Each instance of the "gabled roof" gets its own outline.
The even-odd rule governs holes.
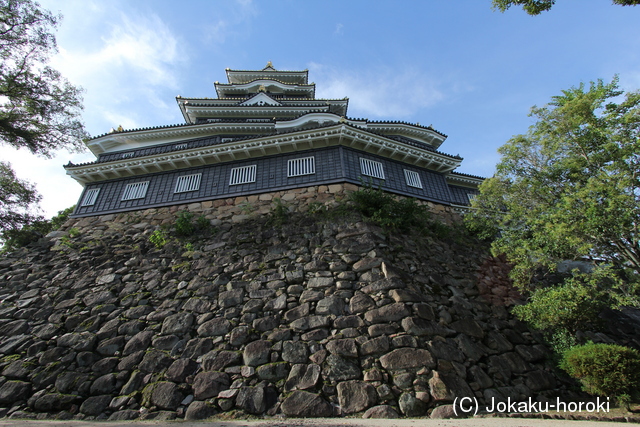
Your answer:
[[[272,105],[282,106],[282,103],[276,100],[265,93],[260,92],[250,97],[246,100],[238,104],[244,106],[251,106],[260,105],[258,106],[267,105]]]
[[[302,84],[308,84],[308,70],[294,71],[276,70],[270,60],[266,67],[261,70],[232,70],[228,68],[226,70],[227,79],[230,84],[242,84],[257,79],[264,78],[277,80],[285,83]]]
[[[315,83],[307,84],[289,83],[266,77],[262,77],[243,83],[226,84],[217,82],[213,83],[219,98],[224,98],[241,93],[254,93],[262,90],[266,92],[270,91],[278,93],[305,94],[310,98],[315,98]]]

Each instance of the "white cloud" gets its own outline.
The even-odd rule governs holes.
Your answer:
[[[52,59],[52,65],[73,82],[85,88],[85,119],[91,133],[100,134],[119,124],[126,128],[150,125],[149,120],[158,114],[163,120],[169,117],[176,117],[175,106],[169,106],[165,101],[157,102],[161,99],[166,99],[165,90],[178,90],[178,70],[186,60],[186,55],[179,50],[180,40],[157,15],[143,16],[126,16],[120,12],[110,27],[108,34],[102,37],[95,36],[99,43],[97,48],[90,49],[81,44],[60,48],[60,53]],[[110,122],[110,117],[126,116],[128,125]],[[144,110],[144,118],[138,115]],[[106,16],[111,11],[103,11]]]
[[[453,85],[424,74],[410,67],[384,68],[377,68],[373,70],[346,71],[335,67],[314,63],[310,63],[309,68],[317,86],[317,98],[339,99],[349,96],[349,117],[356,117],[362,116],[375,118],[396,119],[408,118],[416,115],[416,110],[431,107],[445,100],[448,93],[456,93],[459,89]]]
[[[10,147],[2,146],[2,160],[9,161],[19,178],[36,184],[36,188],[42,199],[40,203],[41,213],[47,217],[51,217],[61,210],[68,208],[76,203],[82,191],[81,185],[66,175],[63,168],[64,164],[70,160],[75,163],[81,163],[91,161],[95,158],[87,153],[70,153],[66,151],[59,151],[53,159],[38,157],[25,150],[16,150]]]
[[[184,44],[157,15],[127,12],[126,16],[118,10],[117,4],[101,4],[96,8],[94,3],[71,2],[75,7],[68,7],[58,35],[59,53],[51,59],[51,65],[74,84],[84,87],[84,120],[90,133],[96,135],[108,132],[111,127],[135,128],[182,121],[176,105],[167,102],[180,85],[179,76],[187,56],[182,50]],[[2,159],[10,162],[19,177],[34,183],[42,196],[41,207],[45,215],[49,217],[76,203],[82,190],[81,185],[67,175],[62,166],[69,161],[80,163],[94,161],[95,157],[89,152],[78,154],[60,150],[51,160],[37,157],[24,150],[15,150],[2,145]],[[167,88],[172,94],[167,97]]]
[[[337,23],[334,31],[334,35],[341,35],[343,34],[343,30],[344,26],[342,23]]]

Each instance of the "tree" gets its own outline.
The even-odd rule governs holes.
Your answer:
[[[590,262],[597,273],[591,276],[576,272],[571,280],[585,286],[596,286],[605,291],[615,304],[637,304],[640,284],[640,95],[638,91],[624,94],[619,90],[616,77],[611,83],[591,82],[588,88],[583,84],[564,91],[543,108],[533,107],[530,114],[537,119],[525,135],[516,135],[498,150],[502,156],[495,175],[480,186],[481,193],[471,205],[476,210],[466,218],[467,224],[487,237],[499,232],[492,244],[494,253],[504,253],[515,265],[512,274],[516,284],[522,288],[530,287],[534,276],[555,273],[561,260],[578,260]]]
[[[9,163],[0,162],[0,230],[7,230],[20,228],[20,227],[39,218],[31,212],[31,206],[39,201],[40,197],[32,184],[17,178]]]
[[[40,9],[38,4],[28,0],[0,0],[0,80],[0,141],[16,148],[26,148],[35,154],[50,156],[52,152],[60,148],[83,149],[82,139],[88,136],[82,123],[78,118],[82,107],[81,90],[71,84],[57,71],[46,65],[51,54],[57,51],[55,36],[51,32],[58,24],[61,16],[53,16],[50,12]]]
[[[519,5],[530,15],[538,15],[543,12],[550,10],[555,3],[556,0],[493,0],[492,3],[494,9],[504,12],[512,6]],[[631,6],[640,4],[640,0],[612,0],[613,5],[614,4],[625,6]]]
[[[31,0],[0,0],[0,143],[17,148],[25,148],[34,154],[51,157],[54,151],[62,148],[84,150],[83,139],[88,136],[79,117],[82,107],[81,89],[72,85],[56,70],[47,65],[50,55],[57,51],[56,39],[52,32],[62,17],[53,15]],[[37,218],[28,209],[40,199],[32,185],[18,179],[8,163],[3,163],[0,169],[1,176],[0,203],[0,229],[19,227]]]

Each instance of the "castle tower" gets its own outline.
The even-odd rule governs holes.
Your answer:
[[[482,178],[454,172],[463,159],[438,151],[447,136],[430,127],[396,121],[375,121],[347,118],[348,99],[316,99],[315,84],[308,81],[308,71],[279,71],[270,62],[261,70],[226,70],[228,83],[214,83],[218,98],[175,98],[185,120],[183,124],[126,130],[120,128],[89,140],[86,145],[98,158],[92,163],[65,165],[66,173],[85,186],[73,216],[88,216],[174,205],[304,187],[340,183],[360,184],[364,181],[387,191],[461,209],[477,191]]]

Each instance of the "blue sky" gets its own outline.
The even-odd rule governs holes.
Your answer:
[[[623,90],[640,89],[640,7],[617,7],[608,0],[559,0],[552,10],[534,18],[515,7],[504,13],[492,11],[491,0],[362,1],[358,0],[255,0],[189,1],[139,0],[133,1],[47,0],[39,2],[46,8],[65,15],[57,33],[59,52],[50,62],[72,82],[85,88],[83,118],[90,134],[96,136],[122,124],[124,129],[184,123],[174,97],[216,97],[213,82],[226,81],[224,69],[262,69],[270,59],[276,69],[308,70],[318,98],[349,98],[349,117],[376,120],[398,120],[430,125],[449,136],[440,150],[465,157],[460,172],[490,177],[499,159],[497,149],[513,135],[525,132],[534,121],[527,115],[531,106],[545,104],[563,89],[600,78],[609,81],[618,73]],[[43,196],[42,209],[47,217],[77,202],[82,187],[64,174],[63,163],[93,161],[93,155],[61,152],[53,159],[42,159],[3,147],[3,157],[11,161],[20,177],[34,182]]]

